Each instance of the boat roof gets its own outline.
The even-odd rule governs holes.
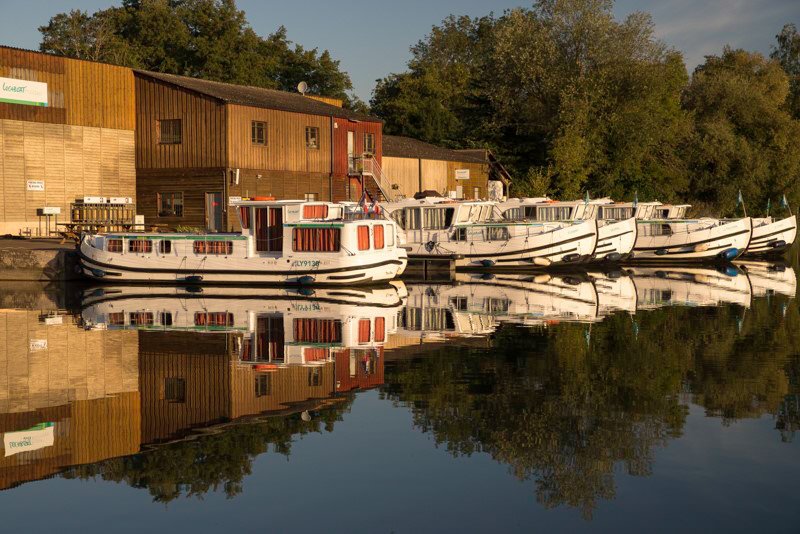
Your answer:
[[[284,200],[258,200],[242,199],[244,200],[232,201],[229,203],[233,206],[272,206],[281,205],[279,206],[304,204],[313,205],[320,205],[337,206],[341,204],[339,203],[324,201],[313,201],[296,199]]]
[[[404,207],[427,206],[432,206],[442,204],[446,204],[455,206],[466,205],[495,205],[495,203],[491,201],[473,200],[459,200],[442,197],[424,197],[426,198],[417,199],[409,198],[398,201],[383,204],[384,207],[391,210]]]

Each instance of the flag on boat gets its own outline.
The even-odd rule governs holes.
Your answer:
[[[737,208],[739,205],[743,205],[743,197],[741,191],[741,190],[738,191],[737,204],[736,202]]]
[[[634,195],[633,204],[633,208],[637,208],[638,206],[638,191],[635,191]]]
[[[766,214],[769,215],[770,210],[771,206],[771,200],[772,199],[768,198],[766,210]]]
[[[585,194],[585,196],[584,200],[585,204],[588,204],[590,200],[590,195],[589,197],[588,189]]]
[[[781,200],[781,207],[783,208],[787,208],[788,206],[788,202],[784,193]]]

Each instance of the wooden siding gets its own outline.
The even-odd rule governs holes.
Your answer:
[[[227,167],[232,168],[314,173],[331,173],[330,131],[331,125],[329,117],[311,115],[229,104],[227,108],[227,126],[226,130],[228,152]],[[267,127],[267,145],[256,145],[251,142],[251,121],[265,122]],[[306,127],[315,127],[319,129],[319,149],[307,149],[305,135]]]
[[[0,204],[0,227],[4,232],[13,233],[24,227],[38,227],[37,209],[47,206],[61,207],[60,221],[68,220],[70,203],[86,195],[135,197],[134,135],[131,131],[9,120],[0,120],[0,190],[2,197]],[[27,191],[27,180],[44,180],[45,191]]]
[[[420,182],[419,178],[420,164],[418,159],[412,158],[389,157],[383,156],[383,169],[385,174],[392,183],[398,186],[398,193],[409,198],[419,191],[419,186]]]
[[[375,133],[375,157],[380,165],[382,158],[382,123],[376,122],[358,122],[340,118],[336,118],[335,121],[336,128],[334,130],[334,174],[337,176],[346,176],[348,171],[347,131],[351,131],[355,132],[355,155],[360,156],[364,150],[364,133]]]
[[[226,153],[225,106],[217,100],[136,74],[136,169],[186,168],[197,167],[225,167]],[[159,144],[159,120],[181,119],[182,141],[178,144]]]
[[[488,164],[471,162],[463,162],[394,157],[383,157],[384,172],[391,182],[399,186],[399,191],[407,197],[411,197],[420,190],[420,168],[422,172],[422,190],[433,190],[443,194],[456,190],[457,185],[462,185],[464,198],[470,199],[474,198],[474,188],[478,186],[480,193],[480,198],[486,198],[487,194],[488,171]],[[470,169],[470,180],[455,180],[456,169]]]
[[[478,187],[479,193],[479,198],[488,198],[488,175],[489,169],[488,164],[483,163],[463,162],[454,162],[450,161],[447,166],[447,187],[448,191],[455,191],[458,185],[462,186],[463,190],[463,197],[466,199],[474,199],[474,188]],[[468,169],[471,177],[467,180],[456,180],[455,178],[457,169]]]
[[[448,162],[445,161],[421,159],[422,185],[423,190],[434,190],[446,195],[448,190],[448,180],[447,176],[448,168]]]
[[[44,123],[64,124],[121,130],[133,130],[135,126],[134,101],[134,82],[132,70],[128,68],[60,57],[29,51],[0,47],[0,76],[48,83],[48,107],[0,103],[0,119],[8,119]]]
[[[163,224],[173,227],[180,225],[196,226],[202,228],[206,226],[205,207],[205,192],[220,192],[224,194],[225,188],[224,169],[194,169],[137,169],[136,193],[138,213],[145,217],[145,222]],[[182,217],[162,217],[158,216],[157,194],[165,192],[183,192],[184,204]]]

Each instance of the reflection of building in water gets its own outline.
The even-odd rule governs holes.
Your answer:
[[[41,315],[39,311],[8,310],[0,312],[0,432],[3,436],[3,456],[0,460],[0,489],[11,487],[25,481],[46,477],[69,465],[96,462],[107,458],[135,453],[139,450],[138,335],[134,332],[85,331],[77,326],[73,317],[61,315]]]

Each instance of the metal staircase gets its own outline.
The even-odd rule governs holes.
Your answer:
[[[364,154],[360,159],[360,169],[362,177],[371,177],[376,184],[381,194],[387,202],[392,202],[398,200],[403,197],[399,192],[398,186],[392,182],[384,172],[377,160],[371,154]]]

